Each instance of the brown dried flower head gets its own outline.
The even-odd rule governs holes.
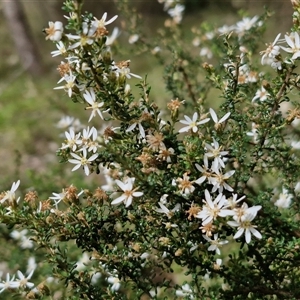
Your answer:
[[[24,197],[24,201],[29,203],[34,202],[38,199],[38,196],[36,191],[30,191],[26,193]]]
[[[61,76],[62,77],[63,77],[67,74],[69,74],[72,69],[69,63],[67,63],[61,62],[60,66],[59,64],[57,68],[58,71]]]
[[[215,224],[214,226],[212,222],[210,223],[209,223],[205,225],[200,227],[201,230],[206,236],[211,237],[213,232],[214,232],[216,228]]]
[[[95,191],[93,195],[93,197],[97,200],[105,200],[105,202],[108,198],[108,197],[105,191],[98,187]]]
[[[188,211],[187,209],[186,213],[188,214],[188,220],[192,220],[192,216],[193,217],[195,218],[197,214],[201,211],[201,209],[197,204],[196,206],[194,203],[192,203]]]

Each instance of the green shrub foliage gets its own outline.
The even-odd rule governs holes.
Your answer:
[[[127,1],[117,1],[124,29],[112,28],[117,18],[106,13],[99,19],[82,9],[82,1],[66,0],[63,8],[66,13],[66,24],[51,21],[45,31],[46,39],[53,41],[57,48],[51,56],[61,56],[62,61],[58,68],[60,76],[55,93],[64,93],[81,109],[86,109],[88,120],[85,127],[71,115],[62,119],[58,125],[65,130],[64,139],[57,153],[65,167],[86,176],[98,176],[98,186],[63,186],[46,199],[40,199],[33,190],[19,197],[20,181],[16,180],[10,190],[2,193],[0,199],[0,221],[11,228],[23,230],[13,234],[23,241],[30,241],[36,252],[42,251],[44,259],[52,266],[51,273],[42,274],[40,265],[34,266],[24,274],[20,271],[2,277],[1,292],[18,294],[30,299],[40,299],[53,296],[58,289],[65,299],[300,299],[299,253],[300,241],[299,221],[300,163],[299,157],[300,109],[299,105],[300,75],[296,72],[300,53],[299,20],[300,4],[294,0],[293,27],[289,33],[275,36],[274,42],[263,46],[261,42],[269,12],[253,17],[244,16],[235,25],[225,25],[216,29],[210,23],[198,24],[188,35],[183,23],[184,4],[177,1],[160,1],[167,17],[163,26],[155,36],[148,37],[141,28],[142,18],[128,6]],[[154,101],[150,90],[157,88],[149,84],[145,75],[132,73],[130,62],[134,63],[135,53],[145,53],[157,59],[157,65],[164,65],[164,80],[169,99],[163,96],[159,103]],[[120,62],[113,58],[113,52],[126,56]],[[130,55],[124,48],[130,46]],[[79,258],[73,253],[82,253]]]

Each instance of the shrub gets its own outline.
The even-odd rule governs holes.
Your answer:
[[[39,266],[29,269],[26,276],[19,270],[16,277],[8,275],[0,285],[1,291],[8,290],[26,295],[27,299],[40,299],[60,289],[64,299],[176,299],[299,299],[299,193],[300,189],[299,146],[299,75],[296,71],[300,51],[299,24],[300,3],[292,0],[294,28],[283,37],[279,34],[266,50],[259,52],[260,42],[269,14],[268,10],[261,16],[245,17],[235,24],[214,29],[208,24],[193,29],[193,36],[186,38],[181,27],[184,6],[176,1],[160,1],[169,15],[164,27],[153,40],[144,35],[141,29],[132,23],[128,25],[129,41],[135,52],[147,52],[157,58],[157,62],[165,66],[164,80],[171,98],[162,110],[152,99],[147,78],[131,73],[130,60],[115,61],[112,52],[118,33],[116,28],[110,36],[107,28],[118,16],[108,18],[106,12],[99,20],[90,13],[82,13],[82,1],[66,0],[63,8],[68,14],[66,27],[60,22],[51,22],[45,31],[47,39],[54,41],[57,47],[52,56],[60,55],[65,59],[58,67],[61,78],[56,89],[63,89],[76,105],[90,112],[88,121],[99,125],[86,127],[69,116],[60,122],[66,126],[65,139],[57,153],[62,163],[85,176],[95,173],[107,181],[93,188],[68,185],[45,200],[32,191],[20,198],[16,193],[21,181],[15,181],[10,190],[1,194],[0,221],[11,227],[17,226],[24,231],[13,233],[15,237],[28,242],[27,233],[37,249],[44,248],[44,258],[53,267],[51,276],[64,281],[66,289],[56,281],[43,281],[39,284],[29,282],[39,271]],[[127,18],[139,22],[139,16],[128,8],[126,1],[119,1],[118,6]],[[140,80],[136,87],[140,93],[139,97],[134,96],[130,82],[134,76]],[[191,43],[200,48],[200,55],[190,48]],[[73,254],[79,249],[82,254],[80,261]]]

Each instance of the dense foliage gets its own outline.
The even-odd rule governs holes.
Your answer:
[[[16,275],[7,274],[0,286],[3,295],[13,292],[30,299],[42,299],[55,296],[55,290],[64,299],[222,299],[300,299],[299,252],[300,234],[298,223],[300,183],[299,128],[300,109],[298,100],[300,77],[296,69],[300,55],[299,19],[300,3],[292,1],[295,11],[293,15],[294,27],[284,37],[279,34],[266,50],[260,52],[261,40],[269,13],[251,18],[245,16],[236,24],[215,29],[208,23],[192,28],[192,38],[181,29],[184,6],[177,1],[160,1],[169,17],[156,37],[147,37],[140,26],[141,17],[128,7],[127,1],[117,1],[121,13],[128,21],[127,25],[129,42],[137,53],[146,52],[157,57],[157,63],[164,65],[164,80],[171,99],[162,110],[153,102],[147,78],[131,73],[129,56],[122,61],[114,61],[113,52],[119,33],[116,27],[110,36],[107,27],[116,20],[117,16],[107,19],[107,12],[99,19],[82,10],[82,1],[66,0],[63,8],[67,13],[67,25],[50,21],[44,35],[58,46],[51,56],[62,56],[63,60],[58,68],[61,78],[56,89],[63,89],[73,102],[90,113],[88,122],[98,125],[85,127],[71,115],[62,119],[59,126],[65,129],[65,138],[57,154],[66,167],[88,176],[92,173],[99,174],[99,186],[91,188],[71,184],[41,200],[35,191],[30,191],[23,197],[17,195],[20,181],[16,180],[10,190],[2,193],[0,199],[0,221],[23,231],[14,231],[12,237],[20,240],[23,247],[35,247],[52,267],[51,280],[35,265],[24,274],[19,270]],[[133,77],[140,79],[135,88],[129,84]],[[71,252],[82,251],[82,257],[79,261]],[[63,280],[64,287],[56,279]]]

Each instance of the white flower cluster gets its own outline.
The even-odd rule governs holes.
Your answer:
[[[291,204],[293,199],[293,195],[285,188],[283,186],[282,191],[276,199],[275,203],[273,204],[279,208],[284,209],[289,208]],[[295,186],[295,190],[296,192],[296,188]]]
[[[0,203],[3,204],[4,202],[8,202],[9,204],[13,204],[15,202],[19,203],[20,197],[17,198],[15,193],[17,190],[20,184],[20,179],[12,184],[12,186],[10,190],[5,192],[3,197],[0,199]]]
[[[91,283],[94,285],[98,284],[99,279],[103,279],[103,276],[110,285],[110,287],[111,291],[116,292],[120,289],[121,285],[121,282],[118,275],[117,270],[109,271],[106,264],[99,262],[99,266],[101,270],[95,273],[91,273],[93,274],[92,276]],[[75,270],[80,271],[86,270],[92,268],[89,265],[94,259],[93,255],[88,253],[89,252],[84,252],[81,257],[77,261]]]
[[[1,194],[0,200],[0,204],[3,205],[6,211],[6,213],[4,214],[8,215],[12,213],[13,212],[13,208],[19,203],[20,199],[20,197],[17,198],[16,193],[17,190],[20,184],[20,180],[13,182],[13,183],[10,190],[7,191]]]
[[[261,206],[256,206],[248,207],[246,202],[239,206],[239,204],[245,197],[244,195],[238,199],[238,194],[232,194],[232,197],[228,198],[222,193],[218,193],[214,199],[209,191],[205,189],[205,199],[202,206],[194,216],[202,220],[202,224],[201,228],[203,233],[203,237],[210,245],[207,251],[214,251],[218,254],[221,255],[220,247],[230,241],[226,240],[221,240],[218,233],[213,233],[213,240],[211,237],[213,232],[217,227],[213,224],[217,221],[220,221],[220,218],[225,218],[230,217],[234,220],[225,221],[225,223],[234,228],[237,228],[237,232],[233,236],[234,239],[240,238],[244,233],[247,244],[251,242],[251,235],[253,235],[259,239],[263,238],[252,222],[261,208]],[[168,204],[160,200],[159,204],[160,208],[155,208],[156,212],[165,214],[170,221],[176,212],[180,210],[180,204],[176,204],[174,208],[170,210],[167,208]],[[192,246],[191,251],[195,250],[198,247],[191,242],[187,243]],[[168,222],[166,225],[174,228],[179,225]]]
[[[97,283],[97,279],[101,278],[104,274],[106,278],[106,280],[110,285],[110,290],[113,292],[117,292],[121,287],[121,281],[119,278],[117,270],[113,270],[112,272],[108,271],[106,265],[102,263],[100,263],[100,265],[103,270],[103,272],[99,273],[101,272],[95,273],[98,275],[96,279],[94,275],[92,283],[96,284]]]
[[[98,138],[98,133],[95,127],[86,127],[83,131],[76,134],[72,128],[65,132],[66,139],[60,149],[65,149],[69,148],[72,152],[69,154],[73,157],[68,161],[75,165],[72,171],[79,169],[81,167],[83,167],[86,175],[88,176],[90,173],[89,165],[98,157],[97,150],[100,146],[97,140]]]
[[[201,228],[203,235],[203,243],[209,244],[208,251],[215,251],[219,256],[221,247],[230,241],[223,239],[224,233],[215,231],[219,222],[226,226],[236,230],[233,234],[234,239],[240,238],[244,233],[246,242],[250,244],[252,235],[259,239],[263,237],[252,223],[262,206],[248,207],[247,202],[241,203],[245,196],[239,198],[230,184],[230,180],[236,170],[230,170],[227,164],[228,151],[219,142],[216,135],[211,140],[204,143],[204,150],[203,162],[195,164],[195,169],[201,174],[193,179],[189,169],[178,178],[174,178],[172,182],[177,194],[189,200],[198,186],[205,185],[203,202],[194,210],[193,217],[201,220]],[[81,35],[65,34],[62,24],[53,25],[54,31],[49,29],[47,38],[57,41],[57,50],[52,52],[53,56],[63,55],[67,61],[60,66],[62,78],[58,81],[65,84],[55,89],[65,89],[70,97],[79,95],[86,104],[86,109],[91,111],[89,122],[98,117],[103,120],[106,113],[113,109],[107,106],[96,87],[87,86],[83,84],[79,84],[75,74],[87,74],[93,72],[92,67],[98,64],[91,55],[91,64],[81,63],[80,50],[90,47],[99,39],[107,35],[105,26],[113,22],[118,16],[106,21],[106,12],[100,20],[83,20]],[[130,124],[125,130],[125,135],[135,135],[137,143],[143,147],[143,152],[135,159],[142,163],[143,167],[141,171],[146,174],[156,171],[154,162],[165,163],[169,169],[174,161],[172,156],[176,154],[174,149],[166,146],[162,130],[167,123],[160,119],[141,101],[138,105],[141,112]],[[65,133],[66,139],[60,149],[68,151],[70,157],[68,161],[74,165],[73,171],[83,167],[85,174],[89,175],[94,164],[98,157],[98,149],[104,145],[98,131],[94,127],[83,129],[72,119],[66,119],[57,126],[63,128],[70,127]],[[136,184],[136,179],[131,173],[129,178],[126,173],[111,177],[106,174],[107,184],[102,190],[109,192],[114,191],[111,196],[113,205],[124,204],[126,208],[132,205],[134,198],[139,198],[145,195]],[[224,129],[229,120],[230,112],[219,118],[214,110],[210,108],[208,113],[201,116],[196,112],[190,117],[184,114],[184,119],[178,122],[184,125],[178,132],[201,136],[199,132],[202,125],[212,121],[217,134]],[[247,60],[247,49],[241,46],[240,64],[230,62],[224,66],[232,76],[238,76],[238,84],[257,82],[259,75],[251,70]],[[180,226],[173,221],[175,215],[182,210],[182,206],[178,203],[169,204],[167,200],[172,195],[163,195],[155,209],[156,213],[163,214],[167,222],[162,222],[168,230],[174,230]],[[101,82],[109,82],[110,78],[123,78],[124,80],[139,76],[131,73],[129,67],[129,60],[118,63],[111,60],[111,64],[103,69]],[[230,27],[219,28],[216,33],[223,34],[233,32],[241,39],[252,27],[261,26],[260,19],[256,16],[252,18],[245,18]],[[178,0],[159,0],[176,24],[181,22],[184,8]],[[117,291],[120,287],[120,281],[117,274],[111,274],[107,281],[112,285],[111,289]],[[178,296],[192,296],[192,291],[188,285],[183,285],[181,290],[176,291]],[[64,192],[54,194],[50,199],[54,201],[56,206],[66,197]],[[268,95],[263,88],[254,95],[253,101],[258,99],[264,101]],[[110,50],[107,44],[100,54],[100,59],[107,57],[111,58]],[[200,54],[209,58],[213,55],[208,48],[202,47]],[[155,130],[144,126],[154,121],[159,125]],[[205,34],[205,40],[211,40],[217,34],[214,32]],[[124,94],[128,95],[130,91],[130,85],[124,84]],[[130,36],[130,43],[138,42],[139,36]],[[198,246],[187,240],[188,245],[192,245],[193,251]],[[194,40],[195,45],[200,45],[201,40]],[[61,41],[63,35],[68,44]],[[222,262],[217,262],[219,268]],[[165,240],[160,241],[167,244]]]
[[[184,10],[185,10],[185,6],[179,3],[182,1],[176,0],[158,0],[159,3],[163,3],[164,5],[164,10],[172,17],[173,21],[177,24],[181,23]]]
[[[45,29],[47,35],[46,38],[56,42],[57,50],[51,52],[53,56],[57,56],[62,55],[65,59],[58,68],[62,78],[57,83],[65,82],[62,86],[57,87],[54,89],[64,89],[70,97],[79,95],[86,104],[86,110],[91,112],[88,122],[97,117],[104,119],[104,113],[109,112],[110,107],[105,105],[104,101],[99,101],[98,90],[87,83],[82,83],[82,76],[87,77],[89,75],[94,76],[94,72],[98,68],[99,60],[107,59],[108,62],[105,68],[102,68],[98,76],[101,76],[102,82],[109,82],[109,78],[113,78],[121,82],[132,77],[141,78],[141,77],[132,73],[129,68],[129,60],[117,63],[111,59],[111,55],[109,46],[113,41],[109,40],[108,33],[105,26],[116,20],[117,15],[107,21],[107,13],[104,13],[100,20],[95,18],[91,20],[84,17],[81,33],[76,35],[72,34],[66,34],[62,22],[49,22],[49,28]],[[60,149],[70,149],[68,162],[75,164],[72,170],[73,172],[83,166],[85,174],[89,175],[91,171],[91,166],[98,157],[97,150],[100,146],[100,142],[108,143],[110,139],[109,135],[99,137],[97,130],[93,127],[84,129],[80,132],[83,128],[78,120],[67,116],[56,125],[60,128],[64,128],[69,127],[69,130],[65,132],[66,140]],[[103,41],[103,38],[105,42],[99,57],[89,57],[89,63],[83,61],[82,54],[86,49],[86,47],[92,47],[95,42]],[[130,87],[127,83],[124,87],[124,94],[130,92]],[[118,30],[112,34],[116,38],[118,35]],[[109,132],[113,132],[117,129],[111,127]],[[66,19],[73,18],[71,16]]]
[[[187,284],[182,285],[181,289],[176,290],[175,294],[176,294],[177,297],[184,297],[190,299],[194,299],[193,292],[189,284],[185,283]]]
[[[262,236],[255,228],[252,222],[261,208],[261,206],[256,206],[248,207],[247,203],[244,203],[240,206],[238,205],[246,196],[237,199],[238,195],[233,193],[231,197],[226,197],[224,193],[233,192],[233,189],[227,182],[230,177],[234,175],[235,170],[225,171],[228,152],[223,150],[223,148],[214,137],[212,144],[205,143],[205,152],[203,160],[203,165],[195,164],[196,169],[201,172],[201,176],[197,179],[191,180],[186,171],[183,176],[173,180],[172,184],[178,188],[178,193],[184,197],[189,198],[195,190],[194,184],[202,185],[205,182],[213,187],[210,193],[206,188],[205,193],[205,199],[202,206],[194,213],[194,217],[202,220],[202,230],[204,239],[210,243],[208,250],[220,254],[219,247],[227,243],[227,240],[220,240],[217,233],[214,234],[214,239],[210,238],[215,229],[214,223],[217,219],[231,217],[232,221],[225,221],[225,223],[234,228],[238,229],[232,238],[237,239],[244,233],[247,244],[251,242],[251,234],[260,239]],[[185,120],[179,121],[187,126],[179,130],[179,132],[186,132],[197,133],[199,125],[208,122],[211,118],[205,118],[201,121],[198,121],[198,114],[195,112],[192,118],[185,116]],[[166,199],[169,195],[164,195],[159,202],[159,208],[155,208],[156,212],[165,214],[170,221],[175,213],[181,209],[180,204],[176,204],[174,208],[169,209]],[[226,113],[220,120],[213,109],[210,109],[210,114],[215,124],[215,129],[220,130],[225,126],[225,122],[229,117],[231,113]],[[168,226],[175,228],[179,225],[168,222]]]
[[[192,41],[193,46],[201,48],[199,54],[201,56],[210,59],[213,57],[213,53],[210,48],[210,45],[207,44],[208,41],[209,43],[212,39],[217,38],[221,35],[236,34],[240,40],[249,30],[253,28],[262,26],[262,21],[260,21],[258,16],[251,17],[245,17],[237,22],[237,23],[230,26],[226,25],[218,28],[213,31],[203,33],[197,29],[192,30],[196,35]]]
[[[53,196],[52,196],[48,198],[54,202],[55,209],[56,208],[57,210],[58,204],[62,201],[67,200],[68,196],[69,198],[68,190],[63,188],[61,193],[57,193],[53,192]],[[77,194],[73,195],[74,197],[78,198],[82,195],[84,191],[82,191]],[[74,188],[72,184],[69,188]]]
[[[234,77],[238,76],[237,77],[237,82],[240,86],[240,84],[255,83],[257,82],[259,78],[259,74],[255,71],[253,71],[249,65],[246,60],[246,54],[243,52],[241,52],[239,60],[240,60],[238,67],[236,62],[234,62],[230,61],[229,63],[225,63],[224,66],[227,71]],[[225,82],[225,86],[227,87],[228,83],[229,82]]]
[[[11,237],[15,240],[19,242],[21,248],[24,249],[29,249],[33,248],[34,244],[32,240],[27,236],[28,230],[26,229],[24,229],[20,231],[16,230],[13,230],[10,234]]]
[[[78,131],[82,129],[82,126],[79,119],[69,116],[63,116],[58,122],[56,125],[57,128],[62,129],[71,129],[74,131]]]
[[[92,44],[107,35],[106,25],[111,24],[118,17],[115,16],[106,22],[107,14],[105,12],[100,20],[96,19],[92,21],[87,20],[82,23],[82,31],[81,35],[68,34],[64,34],[64,28],[62,22],[49,22],[49,28],[45,29],[47,35],[46,38],[56,42],[57,50],[51,52],[52,56],[56,56],[63,55],[67,62],[62,62],[60,69],[62,77],[58,82],[59,83],[64,82],[64,85],[54,88],[57,89],[63,89],[67,92],[69,97],[71,97],[75,90],[83,93],[83,96],[92,111],[90,119],[98,114],[101,118],[102,116],[100,108],[103,106],[103,102],[98,103],[95,99],[95,92],[91,89],[88,91],[86,86],[76,84],[76,76],[72,70],[75,69],[77,73],[88,72],[92,72],[91,67],[86,64],[82,64],[79,55],[78,49]],[[120,77],[124,76],[128,78],[134,77],[141,78],[141,77],[130,72],[129,65],[129,61],[118,63],[112,61],[110,69],[102,74],[104,80],[111,76]],[[107,37],[106,44],[105,42],[106,48],[103,52],[103,56],[105,56],[105,50],[107,55],[110,55],[109,45],[113,43],[112,37]],[[118,30],[114,30],[113,35],[114,39],[119,35]],[[68,40],[68,44],[61,40],[63,36]],[[97,61],[92,61],[93,65],[97,67]]]
[[[110,142],[111,138],[102,133],[103,129],[102,127],[99,131],[94,127],[85,127],[81,124],[79,120],[69,116],[64,116],[59,121],[56,126],[63,129],[67,129],[64,134],[65,139],[60,149],[69,149],[71,158],[70,157],[69,162],[77,165],[71,170],[74,171],[78,169],[78,168],[83,167],[86,175],[89,175],[90,173],[89,165],[98,157],[97,150],[102,147],[102,143],[106,144]],[[116,127],[107,127],[113,132],[117,131],[120,128]],[[92,111],[91,118],[95,112],[101,114],[101,112]]]
[[[227,151],[223,151],[222,148],[217,141],[213,137],[213,143],[211,144],[205,143],[205,154],[204,156],[203,167],[198,164],[195,165],[198,170],[202,172],[202,176],[196,180],[191,182],[186,172],[183,177],[173,181],[173,185],[176,185],[177,181],[181,194],[186,196],[194,191],[193,183],[202,184],[206,179],[213,187],[212,192],[218,191],[221,192],[225,189],[232,192],[232,188],[226,183],[226,180],[233,175],[235,171],[232,170],[223,174],[222,168],[225,168],[224,158],[228,153]],[[198,130],[198,126],[205,123],[209,122],[210,118],[205,118],[197,122],[198,117],[198,113],[194,113],[192,120],[188,116],[184,116],[186,120],[181,120],[180,122],[187,125],[179,130],[179,132],[184,132],[191,131],[195,134]],[[210,113],[216,130],[220,130],[223,126],[225,121],[229,118],[230,114],[231,113],[227,113],[219,120],[214,110],[210,108]],[[210,169],[209,170],[208,161],[210,159],[214,160],[213,161]]]
[[[237,227],[238,231],[236,233],[233,238],[236,239],[240,237],[244,234],[245,236],[246,243],[250,243],[251,239],[251,234],[252,234],[257,238],[261,240],[262,236],[259,231],[255,230],[256,226],[251,223],[254,219],[256,217],[257,213],[261,208],[261,206],[254,206],[250,207],[245,203],[243,203],[241,207],[233,209],[234,213],[233,217],[234,221],[229,221],[227,222],[230,226],[235,227]]]
[[[123,182],[119,180],[115,180],[115,182],[122,191],[122,195],[121,195],[113,200],[111,204],[114,205],[124,202],[125,206],[127,207],[131,205],[134,196],[135,197],[141,197],[143,194],[143,192],[138,192],[136,187],[135,190],[133,187],[135,179],[136,178],[128,178],[124,181],[126,182]]]
[[[211,118],[206,118],[202,120],[198,121],[198,114],[196,111],[193,115],[192,119],[186,115],[184,116],[185,120],[181,120],[180,123],[187,125],[179,130],[180,134],[182,132],[187,132],[190,130],[192,130],[195,134],[198,130],[198,126],[207,123],[210,119]]]
[[[298,32],[292,32],[285,35],[284,39],[280,39],[281,33],[277,35],[273,43],[269,44],[266,50],[260,52],[261,56],[262,54],[261,62],[263,65],[266,64],[271,66],[272,68],[282,70],[282,62],[289,63],[296,59],[300,57],[300,38]],[[283,61],[281,57],[280,49],[286,52],[291,54],[292,56]]]
[[[252,102],[253,102],[259,99],[259,100],[263,102],[264,101],[270,96],[270,95],[262,85],[261,89],[257,90],[256,94],[255,95],[252,100]]]
[[[218,234],[214,234],[214,241],[210,237],[214,227],[213,223],[219,218],[233,217],[233,221],[229,221],[226,223],[232,227],[238,227],[238,231],[233,238],[239,238],[244,232],[248,244],[251,240],[251,233],[258,238],[262,238],[260,234],[251,223],[257,214],[257,211],[262,207],[256,206],[248,208],[247,204],[243,203],[239,208],[237,204],[246,197],[242,197],[237,200],[237,195],[232,193],[232,197],[226,198],[223,191],[233,192],[233,188],[227,183],[230,177],[234,175],[235,170],[225,171],[228,151],[224,151],[222,147],[214,137],[211,144],[205,143],[205,152],[203,160],[203,165],[195,164],[196,169],[201,172],[201,176],[197,179],[191,181],[187,171],[183,176],[173,180],[173,185],[177,187],[179,194],[187,198],[194,192],[195,188],[194,184],[202,185],[205,181],[212,186],[211,192],[205,189],[205,199],[201,210],[194,216],[202,220],[202,231],[205,233],[204,238],[211,243],[209,250],[213,250],[220,254],[219,246],[229,241],[219,241]],[[137,191],[138,187],[134,188],[135,177],[130,178],[125,178],[124,182],[115,179],[114,183],[121,189],[121,195],[114,193],[118,196],[112,201],[112,205],[124,203],[126,207],[131,205],[134,197],[141,197],[144,193]],[[188,132],[197,133],[199,124],[200,125],[211,120],[208,118],[198,121],[198,114],[195,112],[192,118],[185,116],[185,120],[179,121],[186,126],[179,130],[179,132]],[[173,208],[168,208],[167,199],[168,195],[164,195],[158,203],[159,207],[154,210],[159,213],[163,213],[170,220],[176,212],[181,209],[181,204],[176,204]],[[210,114],[214,124],[214,128],[218,131],[225,127],[225,122],[229,117],[231,113],[226,113],[220,120],[214,110],[210,108]],[[129,132],[138,127],[140,136],[147,137],[145,131],[139,121],[126,130]],[[157,138],[156,147],[152,146],[152,151],[158,151],[159,147],[164,147],[163,141]],[[165,223],[167,228],[174,228],[179,226],[170,222]],[[214,193],[218,193],[213,201],[212,196]]]
[[[121,282],[119,278],[116,270],[113,270],[113,272],[108,271],[106,265],[102,263],[98,264],[102,270],[101,272],[97,272],[93,274],[92,278],[91,283],[95,285],[97,284],[99,279],[105,277],[107,282],[111,285],[110,286],[111,291],[116,292],[120,289],[121,285]],[[93,258],[93,256],[89,255],[88,252],[84,252],[77,262],[76,264],[76,268],[74,268],[78,271],[82,271],[86,269]]]
[[[226,25],[223,26],[217,29],[217,32],[222,35],[226,35],[232,33],[236,33],[239,37],[240,38],[244,36],[249,30],[255,27],[259,27],[262,26],[262,22],[260,21],[258,16],[255,16],[251,18],[249,17],[245,17],[241,20],[237,22],[237,23],[230,26]]]
[[[0,282],[0,293],[1,293],[6,290],[11,289],[31,289],[34,287],[34,283],[28,281],[31,279],[31,278],[34,272],[34,269],[33,269],[28,273],[27,277],[20,271],[18,269],[17,274],[17,279],[15,275],[12,276],[12,278],[8,272],[6,275],[6,279]],[[35,292],[38,293],[38,292],[37,288]]]

